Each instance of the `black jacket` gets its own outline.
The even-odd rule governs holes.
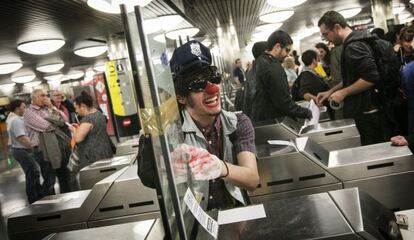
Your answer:
[[[260,121],[273,120],[277,118],[288,116],[294,118],[311,118],[311,113],[309,109],[301,107],[295,103],[290,95],[288,83],[286,74],[281,64],[281,61],[267,53],[263,54],[257,59],[256,78],[257,83],[256,88],[256,92],[252,107],[252,120],[256,122]]]
[[[317,73],[309,70],[306,70],[301,72],[298,78],[300,81],[299,94],[302,99],[303,99],[305,94],[308,93],[313,94],[311,95],[317,96],[318,93],[323,92],[329,90],[329,86],[325,83],[324,79],[316,74]]]
[[[347,87],[351,85],[361,78],[369,82],[376,84],[379,80],[380,75],[379,75],[375,61],[373,50],[364,39],[373,38],[375,37],[365,32],[360,32],[354,31],[348,36],[343,45],[343,49],[341,59],[341,66],[343,82],[343,88]],[[364,112],[367,112],[378,107],[377,101],[373,87],[357,94],[346,97],[344,101],[344,116],[352,118],[356,117]]]

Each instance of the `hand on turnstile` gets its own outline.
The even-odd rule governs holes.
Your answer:
[[[407,146],[408,144],[408,143],[405,137],[403,136],[395,136],[391,138],[391,144],[395,146]]]
[[[172,164],[172,166],[176,180],[179,183],[187,181],[187,164],[190,160],[190,155],[188,152],[188,145],[184,144],[180,144],[170,155]]]

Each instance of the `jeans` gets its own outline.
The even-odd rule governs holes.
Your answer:
[[[42,198],[41,191],[42,187],[40,183],[40,174],[38,165],[35,161],[32,153],[25,149],[17,148],[12,148],[12,154],[14,159],[19,163],[23,170],[25,174],[26,186],[26,193],[28,200],[30,204]]]
[[[42,153],[39,149],[38,147],[35,147],[33,152],[35,161],[39,164],[41,171],[42,176],[44,180],[43,184],[42,185],[41,193],[42,197],[55,194],[54,184],[55,184],[56,179],[54,171],[50,162],[44,160],[43,154]]]

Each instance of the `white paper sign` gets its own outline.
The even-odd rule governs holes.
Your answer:
[[[219,211],[218,216],[218,220],[217,220],[219,225],[232,223],[237,222],[245,221],[262,218],[266,218],[266,215],[263,204],[259,204],[261,205],[255,205],[231,209],[229,210]]]
[[[218,223],[207,214],[201,207],[194,196],[190,189],[188,188],[186,193],[184,197],[184,201],[190,210],[193,215],[203,228],[211,235],[216,239],[218,234]]]
[[[290,146],[295,147],[295,144],[289,141],[281,140],[268,140],[268,143],[272,145],[279,145]]]

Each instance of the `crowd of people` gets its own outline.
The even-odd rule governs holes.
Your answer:
[[[9,145],[13,158],[19,163],[25,174],[27,199],[30,204],[46,196],[55,194],[55,183],[57,177],[59,185],[59,193],[65,193],[79,189],[76,172],[70,172],[68,166],[70,157],[73,151],[72,140],[76,143],[77,154],[80,158],[80,165],[85,166],[101,159],[112,157],[111,143],[106,131],[106,117],[94,107],[93,99],[88,93],[84,92],[75,99],[74,103],[65,97],[61,91],[57,90],[50,91],[50,98],[44,89],[35,89],[31,94],[31,102],[27,103],[17,98],[12,100],[9,105],[9,113],[6,120],[7,129],[10,141]]]
[[[312,100],[320,106],[325,105],[328,110],[331,120],[343,118],[353,118],[360,133],[362,146],[391,140],[395,145],[401,145],[403,141],[394,141],[394,139],[405,139],[404,144],[409,146],[409,135],[413,133],[414,119],[414,101],[412,80],[414,75],[413,50],[414,26],[402,27],[397,34],[390,32],[385,35],[384,30],[377,28],[371,32],[352,30],[343,16],[334,11],[328,11],[320,19],[318,23],[323,42],[316,43],[313,48],[305,50],[299,57],[296,50],[291,52],[293,42],[289,34],[280,30],[273,32],[265,42],[258,42],[253,45],[252,52],[255,59],[250,70],[245,73],[246,78],[240,91],[242,98],[237,100],[235,108],[247,114],[255,124],[287,116],[296,119],[310,119],[312,116],[309,110],[298,105],[296,101],[304,100],[308,101]],[[393,90],[397,94],[389,95],[390,90],[384,89],[390,84],[387,75],[392,70],[384,69],[384,65],[391,65],[399,70],[394,72],[396,85]],[[384,47],[381,51],[391,50],[392,61],[386,63],[379,59],[382,53],[375,44],[379,44]],[[343,106],[341,110],[332,110],[331,105]],[[256,52],[259,45],[263,46],[260,53]]]

